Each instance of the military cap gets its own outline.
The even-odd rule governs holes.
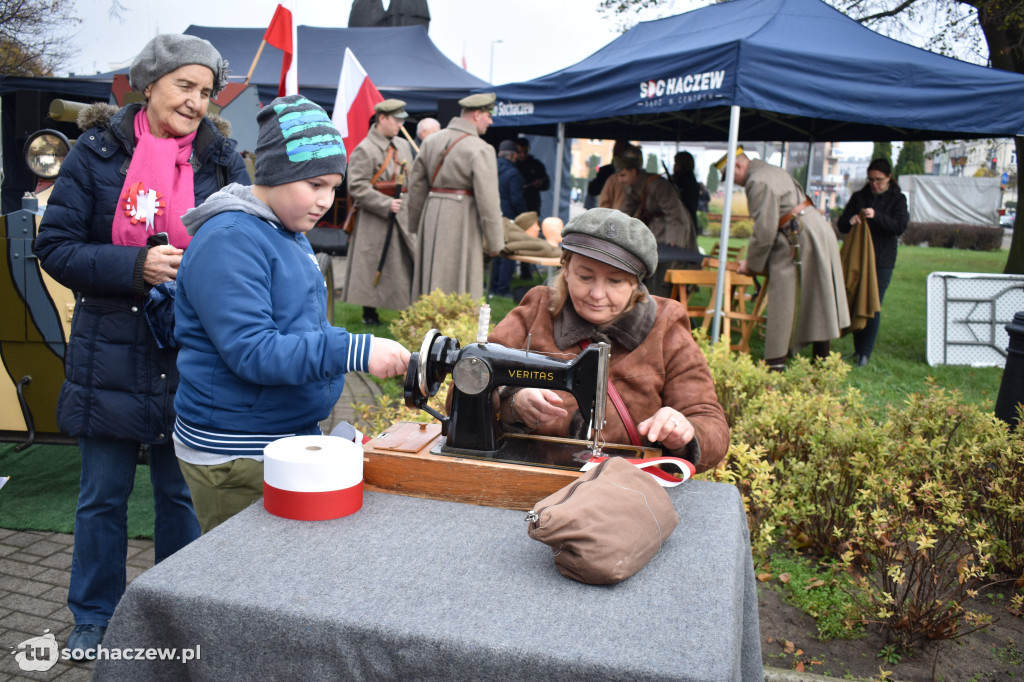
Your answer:
[[[728,152],[715,163],[715,166],[720,173],[723,180],[726,175],[726,166],[728,158]],[[737,157],[745,152],[741,144],[740,146],[737,146],[736,153]]]
[[[537,226],[539,218],[538,212],[532,211],[519,214],[514,220],[514,223],[519,227],[525,231],[530,229],[532,227]]]
[[[613,157],[613,166],[617,172],[627,168],[641,169],[642,165],[642,151],[637,147],[631,145],[622,151],[621,155]]]
[[[408,117],[408,113],[404,109],[406,102],[396,99],[387,99],[376,104],[374,108],[375,112],[392,116],[398,119],[404,119]]]
[[[561,248],[597,260],[634,275],[642,279],[654,273],[658,264],[657,243],[649,228],[641,221],[617,210],[606,208],[594,208],[572,218],[562,231]]]
[[[457,102],[463,110],[490,109],[493,107],[496,100],[496,93],[476,93],[463,98]]]

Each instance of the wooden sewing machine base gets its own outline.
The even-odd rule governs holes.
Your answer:
[[[447,454],[438,452],[443,442],[440,423],[397,422],[364,446],[364,488],[372,491],[528,511],[537,502],[578,478],[583,461],[572,462],[570,453],[587,451],[587,441],[539,436],[506,436],[498,459],[467,454]],[[658,457],[662,454],[659,449],[607,444],[603,449],[605,454],[636,458]]]

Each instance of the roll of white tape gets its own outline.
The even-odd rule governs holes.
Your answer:
[[[363,471],[363,449],[347,439],[329,436],[295,436],[274,441],[264,448],[264,505],[268,512],[284,518],[303,520],[323,520],[339,518],[355,512],[362,507]]]

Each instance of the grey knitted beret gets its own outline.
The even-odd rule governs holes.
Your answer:
[[[256,150],[255,181],[257,185],[276,186],[323,175],[345,173],[347,166],[345,146],[341,135],[322,108],[301,95],[289,95],[275,100],[260,110],[257,116],[259,128]]]
[[[562,231],[562,248],[594,259],[635,275],[641,280],[654,273],[658,264],[657,244],[654,236],[644,223],[617,210],[606,208],[594,208],[572,218]]]
[[[143,92],[149,85],[163,76],[185,65],[196,64],[208,67],[213,73],[213,83],[212,96],[215,97],[227,83],[227,63],[209,41],[195,36],[180,34],[160,34],[153,38],[134,59],[129,71],[129,82],[134,91]]]

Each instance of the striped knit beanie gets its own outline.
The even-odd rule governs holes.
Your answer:
[[[347,165],[345,148],[341,135],[322,108],[301,95],[289,95],[275,100],[260,110],[257,116],[259,131],[256,149],[255,180],[256,185],[276,186],[323,175],[345,173]]]

